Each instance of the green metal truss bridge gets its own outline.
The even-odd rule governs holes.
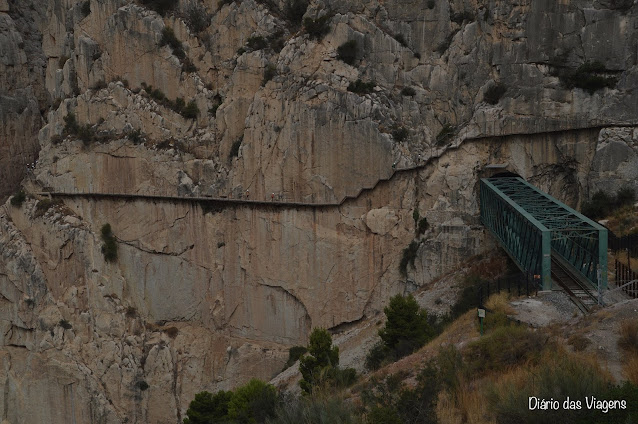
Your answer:
[[[592,290],[598,290],[599,282],[602,289],[607,289],[607,232],[605,228],[518,177],[480,179],[480,198],[481,220],[522,271],[536,276],[543,290],[551,290],[555,282],[564,286],[567,273],[572,281],[564,288],[574,296],[570,291],[587,291],[590,299]]]

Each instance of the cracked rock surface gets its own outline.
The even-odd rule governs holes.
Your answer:
[[[0,0],[0,201],[0,363],[0,420],[19,423],[180,423],[195,392],[231,389],[255,377],[268,380],[279,375],[291,346],[305,344],[312,327],[328,327],[360,347],[374,344],[375,325],[389,296],[426,286],[494,246],[478,218],[478,179],[491,175],[484,165],[499,164],[574,207],[599,189],[614,191],[627,184],[638,188],[636,72],[638,9],[621,1],[583,0],[569,2],[437,1],[431,9],[418,2],[316,0],[309,3],[306,18],[330,14],[328,35],[318,41],[284,19],[283,2],[236,1],[219,8],[216,0],[199,1],[208,26],[196,29],[184,17],[185,0],[164,17],[129,0],[92,0],[87,3],[62,0]],[[617,79],[615,85],[592,92],[565,86],[560,77],[594,61],[604,65],[598,76]],[[206,197],[304,203],[304,207],[177,201],[143,196]],[[117,245],[117,261],[106,262],[100,228],[109,222]],[[42,192],[131,194],[132,198],[48,197]],[[357,50],[352,66],[339,59],[337,48],[348,40],[356,40]],[[362,369],[362,349],[342,352],[342,365]],[[417,251],[404,276],[398,271],[404,250],[413,241]],[[507,89],[496,102],[484,102],[485,93],[498,82]],[[20,186],[31,194],[19,208],[7,200]],[[171,28],[182,50],[161,43],[164,29]],[[429,223],[423,234],[416,234],[415,211]],[[356,80],[371,85],[357,90]]]

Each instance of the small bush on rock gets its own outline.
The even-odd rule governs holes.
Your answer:
[[[367,94],[372,93],[375,86],[373,82],[364,83],[361,79],[357,79],[356,82],[350,83],[347,89],[348,91],[353,92],[357,94]]]
[[[101,229],[101,237],[104,243],[102,247],[102,251],[104,258],[106,262],[113,262],[117,260],[117,246],[115,237],[112,232],[111,226],[107,222]]]
[[[191,0],[184,6],[182,14],[186,24],[191,31],[196,34],[201,32],[209,26],[211,17],[204,6],[199,1]]]
[[[416,95],[416,92],[414,88],[410,87],[404,87],[401,92],[402,95],[412,97]]]
[[[26,198],[26,194],[21,190],[14,194],[11,199],[10,202],[12,206],[20,208],[25,200]]]
[[[289,22],[294,25],[298,26],[302,22],[303,16],[306,12],[310,0],[288,0],[284,9],[284,13]]]
[[[578,67],[576,70],[564,72],[559,72],[559,78],[564,87],[568,89],[579,88],[591,94],[598,90],[606,88],[614,88],[617,82],[617,78],[603,75],[606,71],[605,66],[600,62],[587,62]]]
[[[357,57],[357,44],[356,40],[351,40],[344,43],[338,47],[337,52],[338,59],[342,61],[347,64],[352,65],[354,64]]]
[[[329,24],[330,16],[326,15],[317,19],[307,18],[303,19],[303,24],[306,31],[310,36],[311,39],[321,40],[322,38],[330,32],[330,28]]]
[[[150,9],[155,11],[161,15],[161,16],[165,16],[166,14],[174,9],[178,2],[178,0],[141,0],[142,4]]]
[[[501,83],[497,83],[492,85],[485,91],[484,96],[484,101],[490,105],[494,105],[498,103],[507,90],[507,86]]]

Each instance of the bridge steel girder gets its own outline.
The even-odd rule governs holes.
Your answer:
[[[548,254],[550,266],[551,267],[551,252],[557,254],[573,268],[583,281],[596,289],[599,279],[602,288],[607,289],[607,229],[530,184],[521,178],[481,179],[481,195],[491,196],[489,190],[498,195],[499,201],[507,203],[520,212],[522,217],[533,217],[533,223],[539,226],[540,231],[549,231],[550,248],[542,252],[544,258]],[[503,241],[494,231],[494,219],[486,221],[483,217],[484,201],[481,197],[481,217],[486,225],[497,237],[510,255],[517,254],[509,250],[512,246]],[[550,268],[549,284],[545,282],[546,275],[541,272],[543,280],[543,288],[551,287],[551,268]],[[517,262],[520,268],[531,272],[531,269]]]
[[[495,237],[520,269],[526,272],[541,276],[541,282],[543,290],[551,290],[552,286],[551,269],[551,233],[549,229],[495,186],[488,179],[481,179],[480,190],[480,203],[481,219],[483,223]]]

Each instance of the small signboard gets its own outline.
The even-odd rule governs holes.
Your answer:
[[[485,309],[478,309],[478,317],[481,318],[485,318]]]

